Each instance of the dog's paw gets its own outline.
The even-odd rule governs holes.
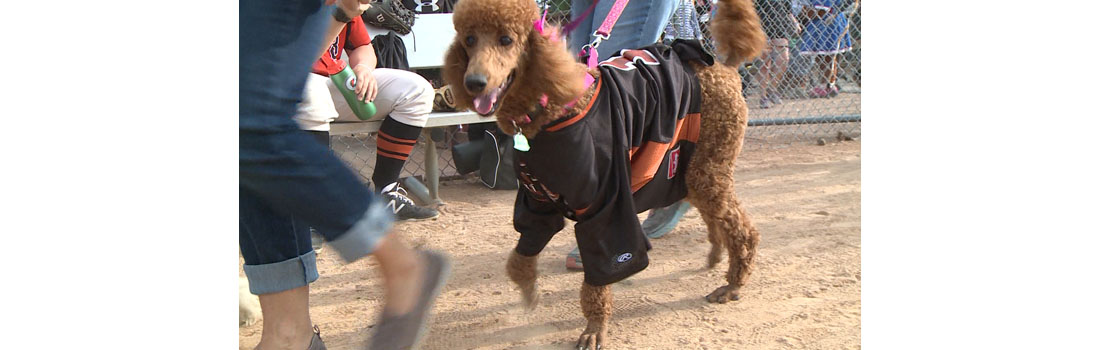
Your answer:
[[[707,301],[711,303],[726,303],[730,301],[736,301],[740,299],[738,289],[728,285],[717,288],[706,297]]]
[[[607,327],[604,325],[593,325],[590,321],[589,325],[579,338],[575,348],[578,350],[597,350],[601,349],[607,338]]]

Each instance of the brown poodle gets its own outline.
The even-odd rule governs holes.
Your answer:
[[[537,137],[540,132],[552,132],[576,117],[588,114],[586,107],[600,95],[600,68],[589,69],[576,60],[557,36],[533,28],[540,15],[535,2],[530,0],[464,0],[457,3],[453,17],[457,35],[445,57],[444,80],[451,85],[458,109],[473,109],[483,115],[496,115],[498,124],[505,132],[522,133],[536,146],[553,147],[569,145],[548,145]],[[705,297],[711,303],[722,303],[739,299],[739,291],[752,271],[759,235],[735,196],[733,175],[735,159],[740,152],[747,124],[747,106],[742,96],[740,77],[734,67],[744,60],[757,56],[766,42],[751,0],[719,0],[717,15],[711,23],[711,30],[716,36],[719,52],[729,57],[724,63],[732,66],[717,64],[683,63],[694,71],[699,85],[697,91],[701,96],[695,148],[686,172],[686,197],[699,211],[707,226],[711,250],[707,258],[707,267],[714,267],[721,259],[723,250],[729,253],[729,266],[725,284]],[[578,348],[596,349],[605,344],[611,310],[610,286],[590,283],[589,264],[596,264],[585,257],[586,279],[580,290],[582,310],[588,323],[577,344]],[[517,246],[506,263],[508,276],[520,287],[524,302],[531,309],[538,303],[536,254],[522,254]],[[585,210],[577,210],[565,216],[582,222]],[[586,86],[585,74],[592,76],[597,83]],[[528,194],[521,188],[517,207]],[[585,177],[580,177],[559,181],[583,181]],[[533,174],[546,179],[548,174]],[[516,219],[516,227],[525,224]],[[562,158],[575,156],[561,153]]]

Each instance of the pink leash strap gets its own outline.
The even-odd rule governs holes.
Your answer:
[[[598,53],[597,48],[602,41],[608,39],[611,32],[615,24],[630,0],[616,0],[612,7],[599,28],[592,34],[595,38],[590,44],[586,45],[586,50],[582,50],[581,55],[586,54],[589,56],[587,64],[589,68],[595,67],[598,63]],[[586,85],[591,83],[586,78]]]
[[[608,39],[611,32],[615,24],[621,15],[622,12],[628,4],[629,0],[616,0],[604,21],[594,34],[598,37],[602,37],[604,40]]]
[[[616,0],[600,27],[592,34],[597,38],[593,42],[586,46],[588,50],[582,50],[581,54],[588,54],[586,65],[590,68],[597,67],[599,54],[597,48],[602,40],[607,40],[615,24],[630,0]],[[595,82],[594,78],[589,74],[585,72],[585,87],[588,88]],[[575,101],[567,104],[566,107],[571,107]],[[594,4],[599,0],[595,0]]]

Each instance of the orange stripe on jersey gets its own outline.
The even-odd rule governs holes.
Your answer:
[[[697,142],[698,138],[701,119],[699,113],[692,113],[679,120],[672,140],[668,143],[649,141],[645,143],[640,147],[632,148],[630,153],[631,173],[631,189],[634,193],[652,180],[659,168],[666,154],[671,147],[681,141]]]
[[[574,124],[582,119],[587,115],[588,111],[592,108],[601,89],[603,79],[600,79],[597,83],[595,90],[587,106],[578,114],[559,124],[554,125],[547,128],[546,127],[546,131],[554,132],[571,125]]]
[[[574,214],[579,217],[580,216],[584,215],[591,207],[591,204],[589,207],[581,208],[583,209],[578,209],[574,210]]]
[[[697,143],[699,138],[701,122],[701,117],[699,113],[693,113],[685,116],[684,128],[678,133],[680,140],[688,141],[693,143]]]

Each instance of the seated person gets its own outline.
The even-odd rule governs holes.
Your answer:
[[[383,120],[377,136],[377,150],[375,167],[372,179],[374,190],[380,193],[398,221],[430,219],[439,216],[438,210],[417,206],[407,197],[406,192],[397,182],[399,175],[432,111],[434,94],[431,84],[418,74],[403,70],[376,68],[377,58],[364,22],[360,17],[355,17],[330,45],[314,65],[307,81],[303,99],[294,118],[302,129],[316,136],[319,141],[328,146],[330,125],[334,121],[359,121],[342,95],[328,76],[342,71],[349,63],[356,76],[355,91],[359,99],[373,102],[377,110],[372,120]],[[340,55],[346,48],[349,62],[344,62]]]

